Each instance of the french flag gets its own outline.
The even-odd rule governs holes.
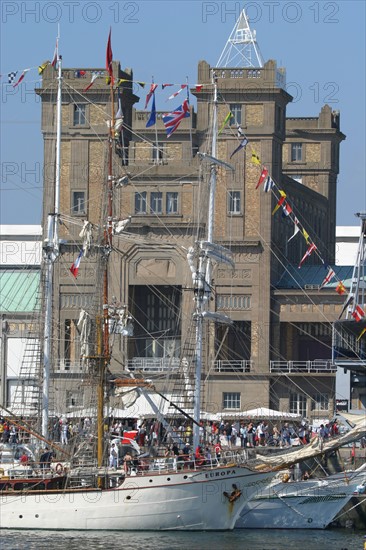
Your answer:
[[[81,259],[83,255],[83,250],[81,250],[77,258],[74,262],[70,268],[70,271],[75,278],[77,278],[78,273],[81,260]]]

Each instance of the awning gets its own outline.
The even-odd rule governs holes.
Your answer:
[[[215,415],[219,418],[241,419],[272,420],[288,420],[299,421],[302,419],[301,415],[296,414],[285,411],[279,411],[271,409],[264,407],[260,407],[244,411],[224,411]]]

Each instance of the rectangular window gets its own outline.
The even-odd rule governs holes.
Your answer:
[[[242,105],[240,104],[231,104],[230,107],[230,112],[232,113],[233,117],[230,118],[230,125],[234,125],[239,124],[239,126],[242,122]]]
[[[135,214],[146,214],[147,212],[147,194],[146,192],[142,192],[140,193],[135,193]]]
[[[303,160],[302,157],[302,143],[292,143],[291,146],[291,161],[294,162],[298,162]]]
[[[86,125],[86,104],[75,104],[74,107],[73,121],[73,125],[76,126]]]
[[[241,406],[240,401],[241,401],[240,396],[240,392],[230,392],[228,393],[224,392],[223,395],[223,408],[226,409],[233,409],[240,410]]]
[[[84,403],[84,399],[83,392],[82,390],[67,390],[66,393],[66,406],[67,408],[78,407],[82,407]]]
[[[312,410],[321,411],[328,411],[329,405],[329,395],[327,394],[323,394],[319,393],[314,395],[313,396],[313,397],[311,405]]]
[[[300,393],[291,393],[290,396],[290,413],[298,414],[305,417],[306,415],[306,409],[307,399],[305,395]]]
[[[228,212],[231,214],[240,214],[241,212],[241,195],[240,191],[229,191],[228,194]]]
[[[150,198],[150,209],[151,213],[156,214],[162,214],[162,204],[163,196],[161,192],[152,192]]]
[[[164,143],[158,143],[153,145],[152,150],[152,159],[155,164],[160,164],[163,162],[164,156]]]
[[[75,215],[82,215],[86,213],[86,209],[85,192],[83,191],[74,191],[72,194],[72,213]]]
[[[169,214],[178,214],[178,192],[167,192],[166,197],[166,213]]]

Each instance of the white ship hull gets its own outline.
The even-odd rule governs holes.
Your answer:
[[[358,484],[366,479],[364,473],[354,477],[348,485],[344,476],[334,475],[334,479],[328,478],[324,481],[312,481],[281,483],[271,486],[253,497],[243,508],[235,527],[243,529],[259,528],[278,529],[325,529],[340,512],[350,499]]]
[[[186,471],[162,475],[146,475],[127,478],[119,488],[105,490],[87,489],[57,491],[29,492],[22,494],[1,494],[0,521],[1,528],[20,529],[113,530],[224,530],[232,529],[244,505],[260,487],[267,486],[274,474],[270,473],[254,473],[243,467],[227,467],[196,471]],[[241,492],[241,496],[231,502],[229,498],[235,484]]]

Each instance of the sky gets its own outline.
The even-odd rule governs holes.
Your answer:
[[[39,224],[41,219],[43,150],[40,101],[33,91],[39,80],[37,69],[29,70],[22,84],[15,88],[8,84],[8,73],[18,70],[18,78],[24,68],[37,67],[46,59],[52,59],[57,32],[60,25],[60,52],[63,57],[63,66],[75,68],[104,67],[108,31],[112,28],[113,58],[121,61],[121,67],[133,67],[134,79],[149,82],[153,76],[156,82],[188,82],[192,86],[197,83],[197,64],[202,58],[214,67],[242,9],[246,8],[252,29],[256,30],[258,43],[264,60],[273,59],[287,70],[287,91],[295,98],[287,109],[287,116],[317,116],[325,102],[340,112],[341,130],[347,137],[341,145],[337,203],[337,225],[360,225],[355,212],[366,212],[365,153],[365,65],[365,2],[361,0],[334,1],[273,1],[223,2],[187,0],[183,1],[85,1],[3,1],[1,5],[1,47],[0,56],[1,90],[0,107],[1,127],[0,150],[1,177],[0,198],[0,224]],[[142,110],[146,92],[140,90],[141,101],[136,107]],[[157,103],[157,110],[166,110],[166,103]]]

